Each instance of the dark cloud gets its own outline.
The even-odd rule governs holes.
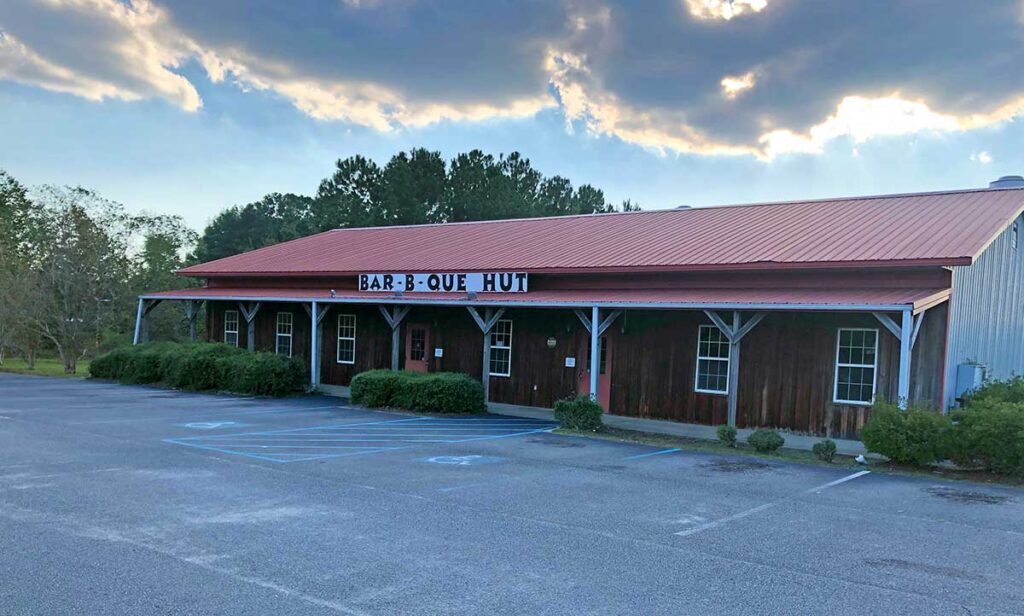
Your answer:
[[[855,2],[802,2],[795,0],[552,0],[528,2],[421,2],[413,0],[262,0],[173,0],[122,2],[115,0],[5,0],[0,7],[0,77],[96,99],[162,97],[190,111],[201,104],[194,88],[175,69],[187,61],[199,61],[213,78],[278,93],[313,118],[354,122],[382,130],[426,124],[444,119],[471,121],[502,116],[529,115],[546,106],[560,105],[567,118],[592,130],[655,149],[768,156],[787,151],[818,151],[828,139],[933,130],[968,130],[1002,121],[1024,112],[1024,0],[863,0]]]

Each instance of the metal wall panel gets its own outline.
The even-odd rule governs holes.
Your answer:
[[[1018,238],[1018,245],[1014,247],[1012,224],[983,252],[974,265],[954,268],[946,374],[945,403],[948,408],[953,405],[956,365],[970,361],[978,362],[986,367],[988,378],[1001,379],[1024,373],[1024,248],[1023,237]],[[1024,235],[1024,219],[1017,218],[1018,234]]]

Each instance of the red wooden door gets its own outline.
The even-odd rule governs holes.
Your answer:
[[[607,335],[600,337],[599,343],[600,349],[597,400],[607,412],[609,408],[611,364],[612,358],[612,343]],[[578,390],[581,395],[590,395],[590,376],[591,346],[589,336],[586,345],[586,364],[578,372]]]
[[[407,328],[406,346],[405,369],[418,372],[427,372],[429,359],[427,354],[427,350],[429,342],[429,327],[422,324],[416,324],[410,323]]]

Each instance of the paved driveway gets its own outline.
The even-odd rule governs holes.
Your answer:
[[[276,401],[192,394],[91,382],[0,375],[0,614],[826,614],[973,614],[1024,613],[1024,491],[763,461],[555,435],[545,422],[510,418],[421,418],[347,407],[337,399],[314,397]]]

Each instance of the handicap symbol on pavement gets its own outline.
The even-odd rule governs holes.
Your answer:
[[[428,458],[425,460],[432,463],[463,466],[498,462],[501,459],[493,456],[469,455],[463,456],[439,456]]]

